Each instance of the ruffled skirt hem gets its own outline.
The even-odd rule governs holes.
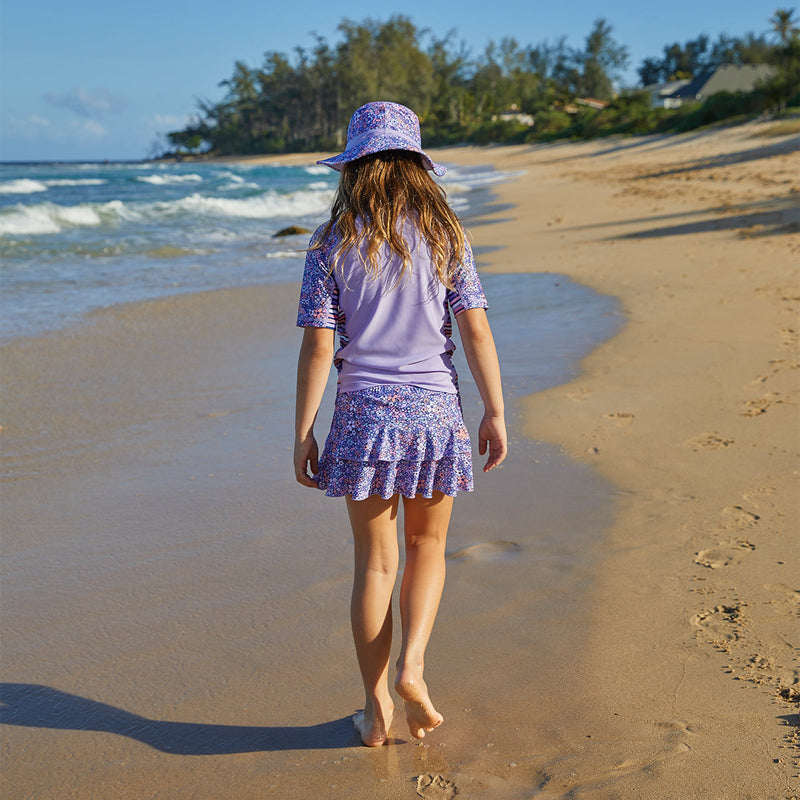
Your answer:
[[[351,495],[354,500],[362,500],[371,495],[379,495],[386,500],[396,494],[409,498],[419,495],[430,499],[435,491],[454,497],[458,491],[473,491],[471,455],[459,455],[436,460],[414,461],[381,461],[365,462],[334,458],[320,460],[320,472],[317,477],[319,487],[325,491],[327,496],[336,497]]]
[[[431,391],[412,386],[392,385],[375,387],[337,396],[331,430],[320,458],[318,483],[328,496],[338,497],[348,495],[359,501],[375,494],[387,499],[398,493],[410,498],[420,495],[430,499],[436,490],[452,497],[459,491],[473,491],[473,481],[470,439],[461,414],[460,401],[457,395]]]

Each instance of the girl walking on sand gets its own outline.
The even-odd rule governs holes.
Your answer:
[[[456,318],[468,364],[483,400],[484,414],[478,430],[480,455],[489,450],[484,472],[502,463],[507,447],[500,373],[494,343],[485,312],[486,302],[463,229],[428,170],[441,177],[445,170],[422,151],[418,118],[410,109],[395,103],[375,102],[359,107],[350,121],[345,152],[320,162],[342,172],[330,219],[313,234],[306,259],[297,325],[305,328],[298,363],[294,465],[299,483],[326,490],[327,496],[345,496],[355,544],[355,567],[351,606],[352,631],[365,692],[365,709],[353,718],[364,745],[379,746],[388,739],[393,710],[388,682],[392,632],[392,595],[399,561],[396,520],[402,495],[406,560],[399,596],[402,638],[394,687],[404,702],[410,734],[419,739],[442,723],[423,679],[424,655],[438,608],[445,577],[445,541],[455,494],[473,489],[470,439],[462,418],[456,373],[452,365],[451,312]],[[330,433],[320,457],[313,429],[332,360],[338,369],[337,395]],[[334,333],[340,344],[334,355]]]

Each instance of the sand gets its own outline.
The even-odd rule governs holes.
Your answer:
[[[585,663],[571,677],[590,688],[590,708],[573,728],[572,753],[547,767],[546,796],[609,797],[793,798],[798,788],[797,733],[800,670],[797,658],[798,559],[797,358],[800,234],[800,160],[797,137],[762,138],[770,124],[752,124],[715,132],[544,147],[495,149],[490,160],[500,168],[526,170],[525,176],[498,191],[503,201],[516,204],[510,219],[479,229],[481,238],[507,246],[491,258],[492,270],[552,269],[621,299],[628,320],[623,332],[586,359],[578,379],[525,400],[526,433],[562,445],[572,457],[590,464],[617,488],[616,511],[591,599],[595,621]],[[579,742],[581,728],[592,741]]]
[[[223,291],[123,306],[97,313],[70,331],[18,341],[4,348],[3,689],[3,797],[379,798],[686,798],[784,800],[795,796],[798,665],[793,653],[797,607],[797,352],[798,160],[796,138],[760,138],[761,125],[696,134],[543,146],[439,151],[437,160],[498,166],[522,174],[499,187],[492,222],[472,229],[486,272],[558,272],[621,300],[625,328],[585,359],[575,380],[529,396],[511,396],[513,455],[457,505],[450,538],[448,580],[425,674],[446,723],[420,745],[396,723],[393,744],[375,751],[359,747],[349,719],[360,699],[346,613],[352,553],[344,506],[294,484],[290,472],[291,396],[298,335],[293,326],[297,286]],[[473,390],[466,386],[467,418],[478,416]]]

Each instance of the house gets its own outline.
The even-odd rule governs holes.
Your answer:
[[[533,126],[536,120],[532,115],[521,112],[516,104],[512,104],[511,108],[497,115],[492,115],[492,122],[498,121],[511,122],[522,125],[529,126]]]
[[[775,71],[772,66],[765,64],[750,64],[740,65],[724,64],[719,66],[706,69],[670,94],[663,97],[664,108],[677,108],[685,102],[703,101],[713,94],[722,91],[734,92],[738,91],[749,92],[756,88],[759,83],[773,75]]]
[[[575,100],[575,104],[591,108],[597,110],[601,110],[607,107],[609,103],[605,101],[594,98],[587,97],[585,98],[578,98]]]
[[[650,94],[651,102],[651,106],[655,108],[658,107],[671,108],[676,107],[672,104],[671,95],[675,92],[690,83],[690,79],[680,79],[663,83],[651,84],[644,86],[642,90]]]
[[[571,115],[577,114],[581,107],[587,108],[591,108],[595,110],[601,110],[607,107],[609,103],[605,101],[594,98],[576,98],[573,103],[557,104],[550,105],[548,109],[553,110],[557,109]]]

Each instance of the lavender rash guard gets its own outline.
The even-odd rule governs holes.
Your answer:
[[[401,273],[402,261],[384,244],[379,252],[380,274],[375,277],[368,275],[356,251],[343,254],[332,271],[330,265],[339,238],[331,233],[320,248],[307,251],[297,322],[299,327],[320,327],[336,329],[341,345],[333,357],[339,373],[338,392],[353,392],[371,387],[396,384],[416,386],[427,390],[457,394],[457,377],[451,359],[455,346],[452,340],[451,310],[456,315],[469,308],[487,308],[487,303],[477,274],[471,249],[467,241],[459,267],[452,279],[453,289],[447,289],[437,277],[426,242],[411,221],[406,221],[402,231],[411,255],[411,266]],[[320,240],[322,227],[311,237],[311,246]]]

